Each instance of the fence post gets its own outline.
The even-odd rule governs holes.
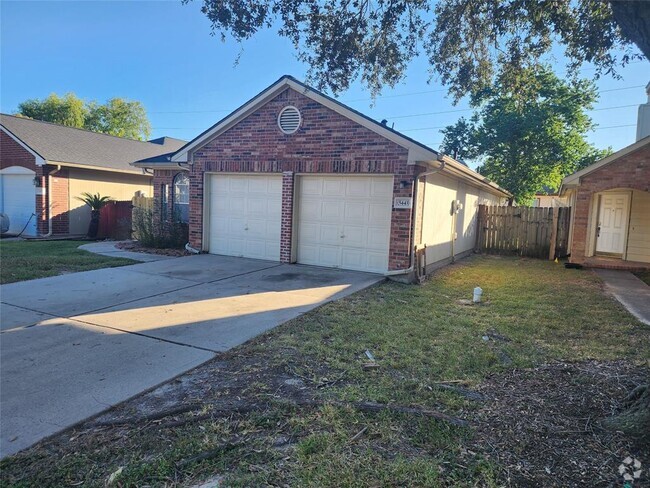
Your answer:
[[[553,216],[552,219],[551,236],[550,241],[549,256],[549,260],[553,260],[555,259],[558,228],[559,208],[552,208],[551,211]]]

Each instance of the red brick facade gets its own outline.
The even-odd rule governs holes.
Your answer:
[[[587,250],[589,214],[598,192],[617,189],[634,189],[644,191],[650,191],[650,145],[646,145],[640,149],[621,157],[615,161],[592,172],[582,177],[577,190],[574,208],[573,228],[571,252],[571,262],[578,263],[586,263]]]
[[[42,235],[49,233],[48,214],[48,200],[47,193],[51,190],[52,212],[52,234],[67,234],[69,230],[69,190],[67,169],[63,168],[51,177],[52,189],[48,188],[49,181],[48,174],[56,170],[56,167],[49,165],[37,165],[34,156],[11,137],[4,132],[0,130],[0,169],[16,166],[24,167],[35,172],[35,176],[39,181],[35,194],[35,207],[37,223],[37,232]]]
[[[191,154],[190,185],[190,245],[202,250],[203,202],[204,173],[274,173],[283,175],[283,190],[281,260],[289,263],[291,256],[294,175],[308,173],[337,174],[394,174],[394,197],[412,197],[415,167],[407,165],[408,150],[292,89],[288,88],[259,109]],[[407,269],[411,263],[412,209],[397,209],[392,211],[391,235],[389,255],[389,270]],[[299,131],[286,136],[277,126],[278,113],[288,105],[293,105],[301,112],[302,120]],[[171,171],[156,171],[155,186],[157,193],[162,182],[171,183]],[[406,180],[408,184],[400,185],[401,180]]]
[[[282,191],[283,195],[281,244],[281,260],[288,263],[291,259],[294,174],[303,173],[342,174],[394,174],[394,196],[412,197],[413,188],[410,184],[400,188],[400,180],[412,180],[416,170],[407,164],[408,150],[305,96],[288,88],[256,111],[193,153],[190,174],[190,244],[200,250],[203,245],[203,185],[205,173],[274,173],[283,175]],[[412,210],[393,210],[392,216],[389,270],[404,269],[410,267],[411,251]],[[294,105],[302,114],[301,128],[295,133],[288,135],[281,132],[277,125],[278,113],[288,105]],[[156,190],[162,181],[171,182],[170,172],[156,171]]]

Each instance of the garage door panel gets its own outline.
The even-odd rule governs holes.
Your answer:
[[[393,177],[371,176],[301,176],[298,184],[297,255],[298,262],[308,264],[375,272],[387,272],[388,263]],[[322,187],[322,192],[319,196],[316,190]]]
[[[339,226],[331,224],[321,224],[319,228],[319,237],[318,242],[327,245],[339,245],[340,235]]]
[[[318,252],[317,261],[313,263],[318,265],[330,267],[338,267],[340,259],[340,248],[333,246],[319,246]]]
[[[345,202],[344,207],[344,218],[345,222],[359,222],[361,223],[366,222],[368,213],[368,207],[367,203],[363,202]]]
[[[366,236],[366,229],[362,226],[355,226],[347,225],[343,227],[342,233],[344,237],[345,246],[357,247],[361,248],[365,247],[367,239]]]
[[[312,196],[320,196],[322,193],[322,180],[318,179],[312,179],[306,180],[300,179],[300,194],[305,198]]]
[[[209,252],[214,253],[263,259],[280,260],[281,213],[281,177],[277,175],[212,175],[211,180],[209,240]]]
[[[327,200],[322,202],[321,206],[320,215],[320,219],[323,221],[336,223],[340,221],[342,210],[343,212],[343,206],[342,202]]]
[[[328,197],[342,197],[345,193],[345,182],[340,178],[324,178],[322,186],[322,195]]]
[[[371,192],[371,180],[366,178],[348,178],[346,186],[346,191],[345,193],[347,197],[358,198],[366,198],[370,196]]]

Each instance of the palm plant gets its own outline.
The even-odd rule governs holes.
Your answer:
[[[88,231],[88,237],[95,239],[97,237],[99,228],[100,211],[105,206],[113,199],[108,196],[102,196],[98,193],[94,194],[94,195],[88,192],[83,192],[77,199],[88,205],[91,209],[91,218]]]

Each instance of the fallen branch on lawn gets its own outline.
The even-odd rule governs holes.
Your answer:
[[[91,425],[92,428],[107,427],[114,427],[126,425],[136,425],[150,422],[185,413],[195,412],[205,408],[210,410],[206,413],[192,416],[163,423],[157,424],[157,428],[174,428],[183,426],[187,424],[209,420],[221,416],[248,413],[252,411],[266,409],[280,406],[270,403],[247,403],[215,407],[208,404],[189,404],[158,412],[146,416],[124,419],[108,422],[102,422]],[[345,408],[352,408],[362,411],[375,413],[383,411],[424,416],[447,422],[457,426],[465,426],[469,423],[462,419],[445,414],[439,411],[421,408],[371,402],[346,402],[311,400],[300,400],[302,401],[286,403],[287,406],[308,407],[319,407],[327,405],[332,405]]]

